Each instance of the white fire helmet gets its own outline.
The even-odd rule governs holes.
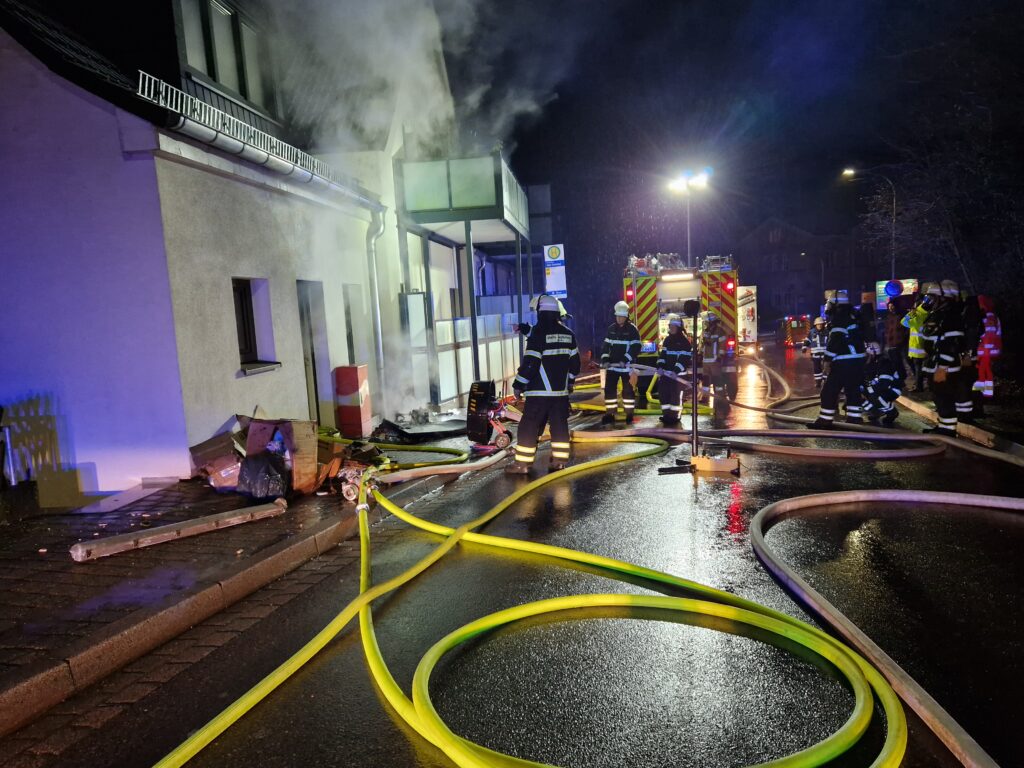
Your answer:
[[[709,324],[717,322],[719,318],[713,311],[709,311],[705,313],[704,322],[707,324]]]
[[[942,296],[953,298],[958,298],[960,293],[958,284],[955,281],[947,279],[942,281],[940,285]]]
[[[667,323],[669,327],[674,325],[681,328],[682,326],[682,321],[679,315],[674,313],[670,313],[667,317]]]
[[[554,297],[547,295],[541,295],[538,300],[537,309],[540,312],[550,311],[551,312],[560,312],[559,301]]]
[[[820,316],[815,318],[812,324],[816,327],[826,325],[826,319]]]
[[[929,282],[925,284],[924,291],[925,295],[938,296],[942,296],[942,290],[940,285],[936,282]]]
[[[624,301],[620,301],[615,304],[614,309],[614,315],[617,317],[629,317],[629,305]]]

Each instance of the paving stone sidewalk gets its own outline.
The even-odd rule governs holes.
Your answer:
[[[0,735],[11,732],[74,693],[79,692],[113,672],[355,534],[355,507],[338,496],[308,496],[295,499],[283,515],[82,563],[73,562],[68,549],[77,542],[170,524],[253,505],[251,499],[235,494],[219,494],[198,479],[176,483],[110,512],[40,511],[19,518],[8,513],[0,519]],[[416,494],[411,483],[388,495]],[[424,494],[432,483],[420,481]]]

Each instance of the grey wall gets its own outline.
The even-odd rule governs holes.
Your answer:
[[[308,411],[298,309],[297,280],[323,282],[328,360],[320,360],[319,384],[324,424],[333,425],[331,368],[348,363],[343,283],[366,285],[365,235],[369,216],[357,210],[347,213],[161,156],[157,165],[189,443],[199,442],[220,431],[234,413],[250,414],[259,406],[270,417],[308,419]],[[280,369],[244,377],[240,370],[231,277],[267,279],[269,285],[275,360],[281,363]],[[357,354],[371,355],[370,303],[367,295],[361,309],[351,308]],[[372,359],[361,359],[356,362],[372,364]]]

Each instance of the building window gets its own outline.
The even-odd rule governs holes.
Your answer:
[[[280,367],[280,363],[275,361],[272,320],[269,292],[269,281],[265,279],[233,278],[232,283],[239,357],[242,372],[247,375]]]
[[[230,9],[213,0],[209,3],[210,11],[210,22],[216,66],[216,78],[219,82],[238,93],[242,92],[239,73],[239,60],[235,36],[235,24],[238,16]]]
[[[180,0],[187,62],[190,67],[212,78],[222,85],[253,103],[269,109],[273,106],[268,80],[267,60],[260,36],[253,26],[240,18],[239,13],[227,3],[216,0]]]
[[[186,49],[186,58],[189,65],[205,74],[209,74],[203,26],[203,17],[200,7],[202,0],[182,0],[181,5],[183,27]]]

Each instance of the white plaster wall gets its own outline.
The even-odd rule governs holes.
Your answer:
[[[19,462],[35,464],[43,504],[75,503],[78,492],[108,491],[126,488],[149,476],[188,476],[189,466],[153,155],[139,151],[154,144],[152,127],[58,77],[0,30],[0,224],[0,403],[11,407]]]
[[[328,371],[349,363],[342,284],[351,283],[367,286],[365,239],[369,216],[360,210],[345,211],[164,156],[156,159],[160,191],[189,443],[199,442],[222,430],[232,415],[251,413],[257,406],[273,417],[305,419],[309,417],[299,322],[297,280],[323,282],[328,349],[327,376],[319,379],[322,423],[334,425],[330,402],[333,385]],[[275,355],[282,368],[249,376],[241,375],[231,281],[233,277],[266,279],[269,283]],[[369,296],[365,296],[363,316],[352,317],[357,350],[373,349],[361,343],[373,329],[368,320]]]

